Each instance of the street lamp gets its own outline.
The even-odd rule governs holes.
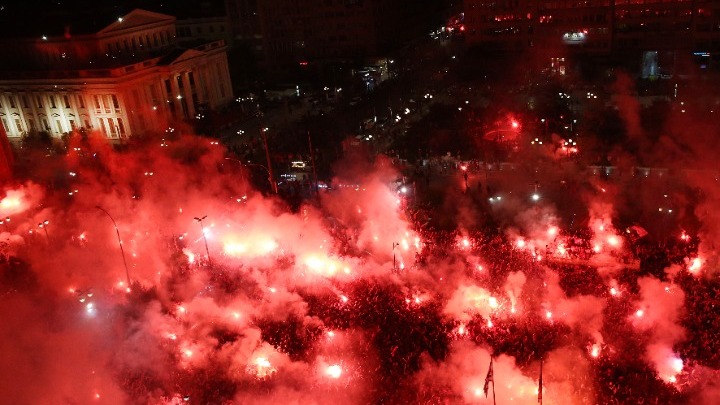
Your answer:
[[[110,215],[108,211],[97,205],[96,208],[106,214],[111,220],[113,224],[116,231],[117,238],[121,253],[126,274],[127,284],[130,288],[131,281],[129,276],[129,272],[127,264],[123,246],[118,227],[114,218]]]
[[[260,131],[264,145],[266,156],[268,173],[271,184],[272,189],[275,194],[278,194],[277,184],[274,180],[272,169],[272,165],[267,139],[266,132],[270,129],[262,126],[262,121],[263,113],[258,110],[257,115],[260,121]]]
[[[270,171],[268,168],[261,164],[253,163],[249,162],[245,163],[237,159],[226,157],[225,160],[235,161],[236,162],[241,166],[251,167],[254,166],[262,168],[266,172],[268,176],[268,180],[272,188],[274,185]],[[277,193],[276,189],[273,190]]]
[[[10,217],[6,217],[5,219],[0,219],[0,224],[4,224],[5,228],[6,231],[9,232],[9,227]]]
[[[48,243],[49,244],[50,244],[50,240],[49,235],[47,229],[48,224],[49,226],[49,222],[50,221],[46,220],[42,222],[40,222],[37,227],[43,229],[47,239]]]
[[[202,221],[207,218],[207,214],[201,218],[195,217],[194,216],[194,220],[195,220],[200,224],[203,238],[207,256],[208,260],[208,263],[210,263],[210,258],[208,246],[206,237],[205,233],[205,229],[203,225]]]
[[[462,167],[461,165],[461,171],[462,169],[464,179],[465,187],[465,192],[467,192],[469,188],[468,179],[468,170],[467,166],[463,165]]]
[[[392,245],[393,257],[393,271],[395,271],[397,270],[396,265],[396,261],[395,248],[401,244],[394,241]]]

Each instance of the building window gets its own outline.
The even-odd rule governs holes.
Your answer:
[[[26,95],[22,95],[21,97],[24,109],[25,108],[29,108],[29,106],[28,99]]]
[[[57,132],[61,133],[63,132],[63,128],[62,125],[61,120],[56,120]]]
[[[49,98],[51,106],[51,108],[56,108],[55,97],[52,95],[50,95]]]
[[[49,132],[51,128],[50,127],[49,122],[46,117],[42,119],[43,122],[44,130]]]
[[[10,107],[13,108],[17,108],[15,98],[14,96],[9,96]]]
[[[25,130],[24,129],[22,125],[22,121],[21,120],[16,118],[15,120],[15,124],[18,132],[21,133]]]
[[[120,112],[119,102],[117,97],[113,94],[111,97],[113,106],[115,110],[115,112]]]
[[[123,136],[125,135],[125,129],[124,124],[121,118],[117,118],[117,120],[119,132],[120,135]]]
[[[35,123],[33,119],[28,119],[28,124],[30,132],[31,131],[35,131],[36,129]]]
[[[109,113],[111,112],[110,107],[112,102],[111,99],[110,95],[105,95],[104,98],[104,111],[105,113]]]
[[[37,97],[36,95],[36,105],[38,109],[44,108],[43,107],[42,97],[38,95]]]
[[[78,103],[80,107],[80,108],[84,109],[85,108],[84,97],[82,95],[78,95],[77,97]]]
[[[68,96],[66,95],[63,96],[64,104],[65,108],[69,109],[70,107],[70,101]]]
[[[109,129],[107,126],[107,125],[103,119],[102,118],[98,118],[99,127],[105,132],[106,136],[110,134]]]
[[[5,118],[2,118],[2,122],[3,128],[6,133],[7,133],[11,132],[9,131],[7,122]]]

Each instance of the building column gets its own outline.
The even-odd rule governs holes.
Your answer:
[[[189,80],[187,70],[181,74],[183,84],[184,92],[183,97],[185,97],[185,101],[188,108],[188,119],[194,119],[196,113],[194,104],[192,98],[192,89]]]

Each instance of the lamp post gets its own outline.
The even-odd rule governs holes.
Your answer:
[[[273,184],[272,178],[270,172],[268,168],[261,164],[253,163],[249,162],[245,163],[237,159],[226,157],[225,160],[228,160],[236,162],[241,166],[251,167],[254,166],[262,168],[267,174],[268,176],[268,180],[272,188]]]
[[[393,271],[395,271],[397,270],[396,265],[396,261],[395,248],[400,245],[399,243],[395,242],[394,241],[392,245],[393,257]]]
[[[5,219],[0,219],[0,224],[4,224],[5,229],[9,234],[9,227],[10,217],[6,217]]]
[[[262,122],[263,113],[258,109],[257,114],[260,126],[260,132],[264,145],[267,163],[267,168],[269,177],[271,184],[272,189],[275,194],[278,194],[277,184],[274,180],[272,165],[266,133],[270,128],[263,127]]]
[[[194,217],[194,221],[195,219],[200,225],[205,247],[208,260],[208,264],[212,260],[210,259],[209,250],[205,233],[204,228],[202,221],[207,218],[207,214],[201,218],[197,217]]]
[[[49,235],[47,229],[48,224],[49,226],[49,222],[50,221],[46,220],[42,222],[40,222],[37,227],[43,229],[47,239],[48,244],[50,244],[50,240]]]
[[[110,215],[108,211],[97,205],[96,208],[106,214],[111,220],[113,224],[116,231],[116,234],[121,253],[126,274],[126,279],[128,284],[128,288],[130,287],[131,281],[129,276],[129,272],[127,264],[123,246],[118,227],[114,218]]]

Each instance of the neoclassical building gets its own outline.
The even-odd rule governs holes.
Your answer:
[[[64,33],[42,34],[35,38],[23,38],[1,41],[0,47],[0,118],[8,137],[15,140],[32,131],[46,131],[55,137],[79,128],[102,131],[108,138],[116,140],[150,131],[162,131],[174,122],[193,119],[199,113],[220,107],[232,101],[233,97],[224,41],[179,43],[176,38],[176,19],[172,16],[136,9],[95,32],[75,33],[66,29]]]

